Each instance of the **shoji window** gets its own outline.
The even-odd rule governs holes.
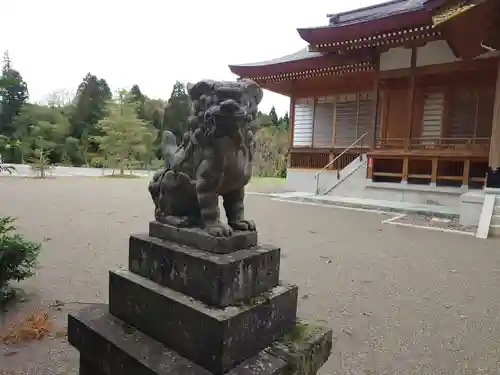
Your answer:
[[[306,99],[297,99],[295,103],[294,110],[293,144],[293,147],[311,147],[313,138],[313,129],[314,107],[314,98],[308,98]]]
[[[422,118],[421,137],[429,139],[428,141],[423,140],[422,143],[435,143],[435,139],[441,137],[444,109],[444,102],[445,96],[443,92],[429,92],[424,95],[423,111]]]
[[[372,113],[372,97],[367,93],[340,95],[336,96],[335,111],[335,147],[346,147],[353,143],[363,134],[371,129]]]
[[[317,97],[314,112],[313,144],[313,147],[318,148],[331,148],[333,145],[333,127],[334,105],[334,97]]]
[[[478,99],[477,93],[467,90],[459,90],[451,93],[450,98],[449,121],[448,132],[447,136],[450,138],[469,138],[474,136],[475,123],[476,113],[477,113]]]
[[[453,91],[450,96],[449,123],[447,137],[452,138],[490,137],[491,133],[494,101],[494,90],[476,90],[461,90]]]

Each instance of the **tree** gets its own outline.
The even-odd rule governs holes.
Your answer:
[[[103,135],[95,137],[101,151],[105,153],[108,159],[114,160],[113,167],[118,166],[120,171],[120,175],[124,175],[125,168],[133,161],[133,157],[138,154],[144,154],[148,146],[143,142],[148,139],[154,139],[156,135],[154,130],[149,123],[138,118],[136,104],[125,100],[127,93],[122,91],[118,101],[109,101],[107,105],[107,116],[98,122],[98,127]]]
[[[269,116],[271,121],[274,126],[278,126],[279,120],[277,115],[276,110],[274,106],[272,106],[271,111],[270,109]]]
[[[60,108],[55,108],[33,104],[27,104],[22,107],[20,112],[13,122],[17,130],[13,135],[12,140],[18,141],[18,150],[21,160],[30,155],[37,150],[42,150],[49,160],[53,163],[60,162],[65,158],[67,163],[69,156],[66,144],[69,140],[70,124],[68,119]],[[77,155],[72,155],[73,159],[77,159]]]
[[[144,106],[144,119],[150,122],[157,130],[162,130],[163,125],[164,111],[166,104],[165,100],[157,99],[152,99],[146,98]]]
[[[164,113],[163,126],[163,130],[169,130],[176,135],[178,142],[182,139],[183,134],[187,131],[188,125],[188,118],[190,114],[191,106],[191,102],[186,90],[185,85],[178,81],[174,85],[172,91],[171,96],[167,103]]]
[[[85,135],[89,136],[98,135],[97,124],[105,115],[106,102],[111,99],[111,91],[108,85],[104,79],[99,79],[94,75],[88,73],[78,87],[75,99],[75,107],[70,121],[72,126],[71,135],[79,140]]]
[[[3,62],[0,80],[0,133],[10,138],[16,130],[12,123],[14,118],[18,115],[22,107],[28,99],[28,91],[27,86],[21,75],[17,70],[13,69],[11,61],[8,52],[5,52],[3,58]]]
[[[147,120],[145,117],[145,107],[144,109],[146,98],[141,91],[138,85],[134,84],[128,94],[128,96],[127,101],[131,103],[136,103],[138,118],[145,120]]]
[[[263,112],[258,111],[256,118],[256,124],[258,128],[273,126],[272,120],[270,116],[262,113]]]
[[[279,119],[279,122],[278,127],[283,130],[288,130],[289,128],[289,116],[287,111],[283,117]]]

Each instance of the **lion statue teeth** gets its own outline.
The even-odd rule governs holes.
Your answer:
[[[219,237],[231,235],[233,231],[256,231],[254,221],[244,219],[244,189],[252,175],[252,161],[255,149],[254,137],[257,108],[263,97],[262,89],[254,82],[248,79],[234,82],[203,80],[193,85],[188,85],[188,93],[192,102],[192,112],[188,122],[189,130],[184,134],[181,144],[177,146],[175,135],[169,131],[163,132],[162,149],[165,165],[155,173],[149,185],[149,191],[155,206],[155,217],[157,221],[176,226],[199,226],[211,235]],[[227,217],[227,224],[221,222],[219,210],[219,196],[222,196],[224,209]]]

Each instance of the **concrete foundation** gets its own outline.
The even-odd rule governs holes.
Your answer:
[[[460,196],[460,225],[467,226],[477,226],[479,223],[482,209],[484,201],[484,191],[471,191],[465,193]]]

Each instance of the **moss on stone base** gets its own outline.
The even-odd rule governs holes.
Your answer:
[[[310,324],[304,321],[297,321],[295,327],[288,332],[279,340],[271,345],[267,350],[271,354],[286,361],[289,365],[285,375],[315,375],[321,367],[327,360],[330,356],[333,343],[332,331],[328,328]]]

